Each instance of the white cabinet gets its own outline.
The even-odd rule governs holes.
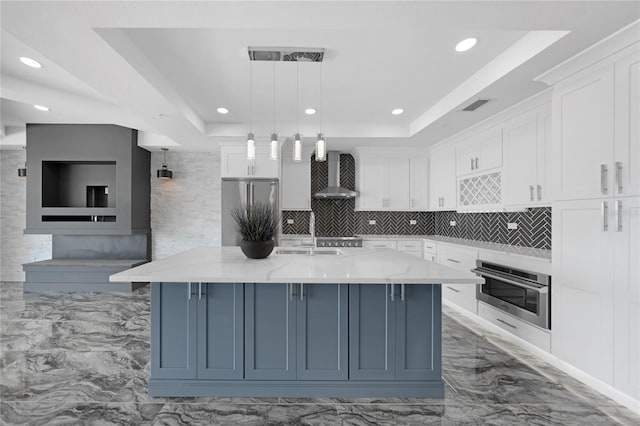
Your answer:
[[[496,127],[473,135],[470,139],[459,144],[456,149],[456,168],[458,176],[481,172],[502,166],[502,131],[500,127]]]
[[[639,107],[640,89],[639,59],[638,46],[633,46],[616,55],[613,63],[598,64],[581,72],[578,76],[557,85],[554,89],[552,106],[553,112],[554,200],[589,199],[612,195],[640,195]]]
[[[551,339],[550,332],[531,325],[509,314],[499,310],[479,300],[478,305],[478,316],[488,321],[494,325],[548,352],[550,351],[551,343]]]
[[[281,206],[282,210],[311,210],[311,151],[308,149],[303,149],[302,162],[294,162],[290,156],[283,157],[281,161],[281,182],[280,186],[281,192]],[[289,152],[284,145],[283,152]]]
[[[357,187],[356,210],[365,211],[400,211],[423,210],[427,209],[428,168],[426,156],[416,155],[411,151],[368,149],[359,149],[355,152],[357,172]]]
[[[550,204],[550,199],[546,179],[548,174],[546,170],[547,164],[545,158],[550,148],[551,136],[551,116],[549,104],[539,109],[526,113],[511,120],[504,125],[503,129],[504,167],[503,204],[507,206],[532,206]]]
[[[370,249],[388,248],[389,249],[397,250],[397,241],[393,239],[363,239],[362,246],[363,248]]]
[[[477,250],[461,247],[456,247],[443,244],[438,244],[437,251],[437,262],[442,265],[450,267],[457,270],[468,272],[476,267],[476,261],[478,257]],[[443,299],[453,303],[460,307],[465,309],[470,312],[477,314],[476,286],[468,284],[442,284],[442,295]]]
[[[430,260],[428,261],[436,262],[437,260],[437,244],[435,241],[427,240],[423,240],[423,256],[425,260]]]
[[[247,160],[246,146],[242,145],[225,145],[221,147],[221,177],[244,177],[267,178],[279,178],[280,164],[279,160],[270,160],[270,154],[269,147],[256,145],[256,158],[254,164],[250,164]]]
[[[423,257],[422,251],[423,247],[422,239],[398,239],[397,242],[397,250],[402,252],[408,254],[415,256],[422,259]]]
[[[430,185],[430,200],[429,207],[431,211],[452,210],[456,210],[457,205],[456,200],[456,167],[455,148],[452,146],[446,146],[430,152],[430,177],[429,181]]]

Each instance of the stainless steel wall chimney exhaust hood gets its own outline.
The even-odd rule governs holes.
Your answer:
[[[341,187],[340,184],[340,152],[336,151],[327,151],[328,177],[328,187],[314,194],[314,198],[329,199],[343,199],[354,198],[357,194],[355,191]]]

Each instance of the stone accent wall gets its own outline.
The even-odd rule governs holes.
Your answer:
[[[220,158],[219,152],[187,152],[169,151],[167,155],[169,169],[173,171],[173,179],[169,181],[156,178],[156,170],[161,168],[163,157],[162,152],[152,152],[151,161],[151,217],[152,239],[152,259],[158,259],[199,246],[221,246],[220,224],[221,220],[221,191]]]
[[[0,150],[0,281],[24,281],[24,273],[22,269],[22,264],[51,258],[51,235],[32,235],[23,233],[26,225],[26,179],[18,177],[17,172],[18,167],[23,166],[26,158],[26,150]]]

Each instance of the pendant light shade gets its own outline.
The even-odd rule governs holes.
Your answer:
[[[278,153],[279,149],[278,136],[276,133],[272,133],[271,137],[270,154],[270,159],[274,161],[278,161]]]
[[[296,133],[294,137],[294,139],[293,160],[296,162],[301,162],[302,160],[302,151],[300,134]]]
[[[326,159],[326,147],[325,138],[323,133],[319,133],[317,139],[316,143],[315,156],[316,161],[325,161]]]
[[[255,143],[255,139],[254,135],[251,131],[248,135],[247,140],[247,160],[250,161],[254,161],[256,157]]]
[[[169,180],[173,178],[173,173],[172,171],[168,169],[167,156],[168,148],[161,148],[164,154],[163,162],[161,167],[162,168],[157,170],[157,177],[161,179]]]

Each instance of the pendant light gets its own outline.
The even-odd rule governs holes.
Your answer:
[[[320,71],[320,132],[317,137],[316,143],[315,156],[315,161],[321,162],[326,160],[326,146],[325,137],[322,131],[323,108],[322,75],[322,65]]]
[[[256,156],[255,145],[255,137],[253,131],[252,108],[252,63],[250,60],[250,122],[250,131],[247,137],[247,161],[251,166],[255,161]]]
[[[163,151],[163,162],[161,167],[162,168],[157,170],[157,177],[161,179],[169,180],[173,178],[173,173],[172,171],[168,169],[167,157],[167,153],[169,149],[164,147],[160,149]]]
[[[19,167],[18,170],[18,177],[22,178],[26,178],[27,176],[27,163],[26,158],[25,156],[25,160],[24,167]],[[23,146],[23,149],[26,150],[26,146]],[[26,156],[26,152],[25,155]]]
[[[302,154],[301,139],[299,131],[299,65],[296,60],[296,77],[297,75],[296,84],[296,90],[297,102],[296,106],[297,126],[297,131],[294,137],[293,162],[302,162]]]
[[[278,136],[275,129],[276,115],[276,92],[275,88],[276,84],[276,67],[274,61],[273,66],[273,133],[271,134],[270,151],[270,159],[274,161],[278,161],[278,153],[279,149]]]

